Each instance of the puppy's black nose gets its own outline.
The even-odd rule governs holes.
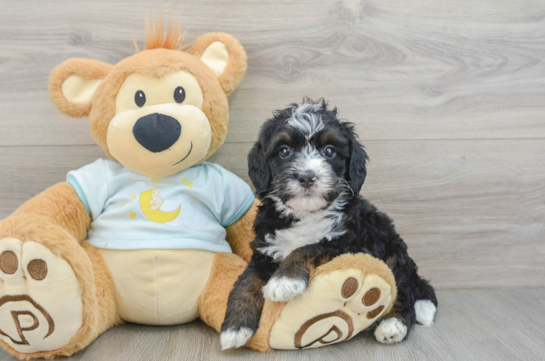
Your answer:
[[[138,119],[133,128],[133,133],[136,140],[145,148],[150,151],[155,153],[163,151],[171,147],[179,138],[181,134],[181,125],[176,119],[167,115],[157,113],[153,113],[142,117]]]
[[[308,188],[314,185],[314,184],[316,180],[316,175],[314,171],[310,170],[306,170],[298,174],[297,178],[298,180],[304,187]]]

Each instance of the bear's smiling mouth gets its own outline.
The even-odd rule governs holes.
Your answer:
[[[192,150],[192,142],[190,142],[190,149],[186,156],[184,158],[177,162],[172,165],[173,166],[174,166],[180,163],[186,159],[190,154]]]

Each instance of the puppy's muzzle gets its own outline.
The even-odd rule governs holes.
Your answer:
[[[317,177],[314,171],[310,170],[304,170],[306,171],[301,172],[297,175],[297,179],[303,187],[308,188],[312,187],[315,183]]]
[[[170,116],[158,113],[152,113],[144,116],[138,119],[133,128],[133,134],[138,143],[151,152],[156,153],[161,152],[171,147],[179,138],[181,134],[181,124],[174,118]]]

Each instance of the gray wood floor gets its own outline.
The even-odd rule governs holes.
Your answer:
[[[394,347],[377,345],[369,335],[359,336],[351,342],[314,351],[259,354],[243,351],[220,353],[216,334],[199,322],[165,329],[128,325],[110,331],[73,359],[105,360],[236,359],[293,359],[520,360],[544,359],[545,219],[545,2],[541,0],[410,0],[290,0],[258,1],[186,0],[182,2],[137,0],[82,1],[0,0],[0,218],[6,217],[24,201],[65,178],[66,173],[105,155],[92,141],[86,119],[71,119],[58,113],[49,100],[47,90],[49,72],[56,65],[71,57],[86,57],[114,63],[134,53],[133,39],[143,44],[145,14],[179,12],[190,42],[203,32],[222,31],[236,35],[248,52],[249,66],[246,78],[230,98],[231,121],[227,142],[212,159],[248,181],[245,157],[260,126],[273,110],[301,100],[303,96],[324,97],[339,108],[342,117],[355,123],[372,160],[363,194],[392,216],[422,272],[440,291],[441,306],[436,324],[430,328],[418,327],[407,341]],[[0,360],[10,358],[0,350]]]
[[[347,342],[318,349],[301,351],[277,351],[264,354],[245,349],[221,352],[217,333],[200,321],[178,326],[166,327],[154,327],[128,324],[109,330],[86,349],[68,359],[73,360],[89,361],[102,360],[158,361],[231,360],[282,361],[353,360],[384,361],[391,360],[438,361],[442,360],[481,361],[485,360],[498,361],[536,361],[545,359],[545,346],[543,309],[545,305],[545,290],[521,289],[517,290],[453,291],[440,291],[438,295],[440,304],[435,323],[430,327],[416,326],[405,341],[396,345],[380,345],[371,333],[364,333]],[[0,350],[0,361],[15,361],[15,358]]]

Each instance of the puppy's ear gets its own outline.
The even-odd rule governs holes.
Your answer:
[[[261,198],[265,196],[270,186],[271,179],[271,175],[266,156],[266,155],[260,140],[253,147],[248,156],[248,168],[249,176],[256,190],[257,195]]]
[[[368,157],[354,130],[354,125],[350,123],[342,123],[343,126],[347,134],[350,141],[351,153],[350,158],[348,161],[348,168],[346,177],[350,184],[350,186],[356,196],[359,193],[366,177],[366,164]]]

